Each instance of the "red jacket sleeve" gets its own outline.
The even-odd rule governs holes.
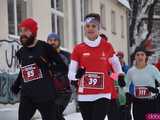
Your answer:
[[[74,46],[76,47],[74,48],[72,53],[71,56],[71,60],[73,60],[79,62],[80,58],[80,50],[78,46]]]
[[[108,53],[109,57],[108,55],[109,58],[113,56],[115,53],[115,51],[112,46],[111,43],[110,44],[107,40],[107,49]]]

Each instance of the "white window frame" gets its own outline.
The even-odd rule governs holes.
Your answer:
[[[10,34],[8,29],[9,36],[18,36],[17,22],[17,0],[13,0],[13,4],[14,16],[14,28],[15,34]],[[7,0],[7,4],[8,4],[8,0]],[[9,30],[9,25],[8,27]],[[8,23],[9,24],[9,20]]]
[[[81,34],[81,39],[83,42],[84,38],[84,20],[85,16],[84,5],[85,4],[84,1],[87,1],[88,2],[88,6],[89,5],[89,0],[88,1],[86,0],[82,0],[82,4],[81,1],[81,0],[80,1],[81,5],[80,3],[81,13],[81,32],[80,30]],[[88,7],[87,10],[88,8],[87,12],[87,14],[89,10],[89,6]]]
[[[121,22],[121,38],[124,38],[125,37],[124,32],[124,27],[125,29],[124,24],[124,16],[122,15],[120,16]]]
[[[101,23],[101,28],[104,30],[106,30],[106,7],[104,3],[100,3],[100,9]],[[103,8],[102,9],[102,7],[103,7]]]
[[[57,9],[56,3],[57,5],[56,0],[52,0],[54,3],[54,8],[51,7],[51,16],[54,15],[55,16],[54,20],[55,22],[55,26],[54,24],[55,28],[55,33],[58,33],[58,29],[57,20],[58,16],[62,17],[63,19],[63,27],[65,27],[64,24],[64,19],[65,21],[64,14],[64,0],[63,1],[63,12],[58,10]],[[63,28],[63,34],[64,33],[64,29]],[[65,45],[64,41],[63,39],[63,42]],[[53,27],[52,30],[53,32]],[[52,22],[52,20],[50,21]],[[64,38],[64,34],[63,35]],[[53,24],[54,23],[52,23],[52,24]],[[64,48],[64,45],[63,46]]]
[[[116,14],[115,10],[111,10],[111,30],[112,34],[116,35]]]
[[[18,26],[17,21],[18,21],[17,18],[17,0],[14,0],[14,21],[15,27],[14,25],[15,29],[15,35],[19,36],[18,35],[18,33],[17,24]]]
[[[73,8],[75,11],[74,10],[74,15],[73,17],[75,21],[74,20],[75,24],[73,26],[75,31],[73,32],[75,32],[74,37],[74,44],[81,43],[83,41],[84,37],[84,16],[85,18],[84,9],[84,5],[81,5],[85,3],[83,2],[87,0],[82,0],[82,3],[81,0],[72,0],[73,4]],[[88,6],[87,14],[89,11],[90,6],[89,8],[89,6],[90,0],[88,0],[88,5],[87,8]],[[83,6],[83,10],[82,8]]]
[[[10,37],[15,37],[15,38],[18,38],[16,36],[20,36],[18,35],[18,27],[17,26],[18,26],[18,22],[17,21],[19,20],[17,19],[17,0],[13,0],[13,7],[15,8],[13,10],[14,10],[14,31],[15,31],[15,34],[11,34],[9,33],[9,30],[8,31]],[[27,2],[27,0],[24,0],[24,2]],[[7,4],[8,4],[8,0],[7,0]],[[9,21],[8,21],[8,24],[9,24]],[[9,29],[9,26],[8,26],[8,29]],[[26,12],[27,12],[27,9]],[[26,14],[27,15],[27,14]],[[27,17],[27,16],[26,17]]]
[[[58,16],[63,17],[64,20],[64,13],[57,10],[53,8],[51,8],[52,15],[53,13],[55,17],[55,32],[57,33],[58,32],[57,23],[57,18]],[[56,1],[57,0],[55,0],[55,1]]]

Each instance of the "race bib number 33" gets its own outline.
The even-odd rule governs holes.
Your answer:
[[[82,85],[84,88],[95,89],[104,89],[104,73],[92,72],[87,72],[84,76],[82,80]]]
[[[26,66],[22,67],[21,66],[22,76],[24,80],[24,82],[27,82],[40,79],[41,77],[42,79],[42,74],[41,69],[36,65],[38,64],[31,64]]]

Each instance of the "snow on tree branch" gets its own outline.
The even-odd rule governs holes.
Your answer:
[[[129,32],[130,48],[130,54],[132,54],[137,46],[144,46],[145,42],[148,38],[150,35],[152,30],[153,20],[154,10],[154,6],[157,4],[158,0],[129,0],[130,5],[132,10],[131,11],[129,14]]]

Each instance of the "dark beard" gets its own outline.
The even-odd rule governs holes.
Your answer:
[[[33,44],[35,40],[35,37],[33,36],[27,37],[26,35],[22,35],[21,37],[20,35],[20,40],[21,44],[25,47],[29,46]],[[25,39],[27,40],[22,40]]]
[[[52,45],[53,48],[58,49],[60,47],[60,43],[59,45],[55,46],[57,45]]]
[[[61,44],[60,40],[58,44],[58,45],[53,44],[55,43],[50,44],[53,48],[58,49],[59,49],[59,48]]]

